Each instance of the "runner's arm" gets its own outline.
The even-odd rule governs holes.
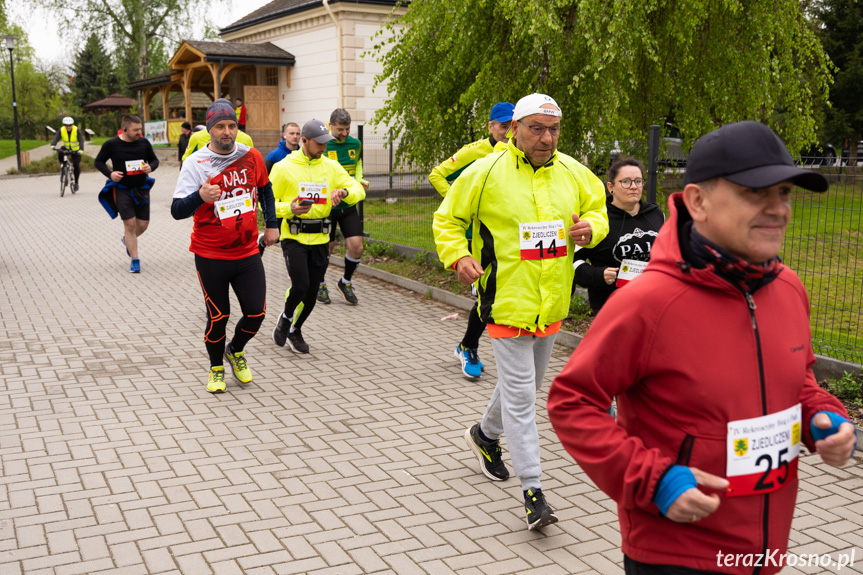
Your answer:
[[[278,229],[279,228],[274,196],[273,193],[272,184],[268,182],[264,187],[258,189],[259,198],[263,212],[266,228]]]
[[[482,184],[469,174],[456,180],[453,186],[446,194],[441,204],[433,217],[433,231],[437,250],[440,259],[446,269],[454,269],[459,260],[471,255],[465,233],[472,221],[473,216],[475,191]]]
[[[605,267],[595,266],[587,262],[591,257],[592,253],[590,248],[583,248],[576,252],[574,258],[574,280],[577,285],[586,288],[604,287],[608,285],[604,277],[604,273]]]
[[[593,248],[602,241],[608,234],[609,228],[606,204],[606,196],[605,189],[601,181],[585,167],[581,166],[581,173],[577,183],[579,191],[579,206],[578,211],[579,219],[589,222],[591,229],[591,242],[584,247]]]
[[[291,207],[291,203],[297,196],[297,183],[288,175],[288,171],[282,162],[275,163],[269,177],[274,200],[275,213],[277,218],[290,219],[294,217]]]
[[[349,193],[341,200],[349,205],[355,205],[359,202],[365,199],[365,190],[358,180],[351,176],[339,164],[334,170],[335,182],[334,189],[344,188]]]
[[[105,176],[110,179],[112,171],[108,167],[106,163],[111,156],[111,150],[106,141],[101,148],[94,161],[94,166]]]
[[[446,177],[450,173],[455,170],[449,170],[450,166],[447,165],[455,159],[455,155],[450,159],[448,159],[434,168],[428,176],[429,181],[442,197],[445,197],[450,188],[450,184]]]
[[[201,180],[206,175],[198,172],[193,164],[184,162],[182,166],[173,197],[171,208],[171,216],[178,220],[187,218],[191,216],[205,203],[200,194]]]
[[[362,184],[367,184],[368,186],[369,182],[363,179],[363,175],[362,160],[358,158],[356,165],[355,176],[356,180]],[[358,149],[358,155],[360,152]]]
[[[148,140],[147,145],[147,162],[150,166],[151,172],[156,170],[158,167],[160,162],[153,149],[151,145]]]
[[[268,172],[264,172],[265,163],[260,153],[253,148],[249,152],[253,154],[256,166],[257,179],[256,183],[257,189],[257,195],[264,217],[266,228],[278,229],[279,226],[275,210],[275,201],[271,182],[269,181]]]

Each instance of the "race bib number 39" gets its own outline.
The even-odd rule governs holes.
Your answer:
[[[255,211],[255,207],[250,194],[244,194],[237,197],[221,200],[214,202],[214,207],[220,220],[225,220],[230,218],[234,218],[238,221],[242,218],[244,214]]]
[[[524,223],[519,223],[520,247],[520,255],[522,260],[535,260],[565,257],[567,253],[566,233],[563,220],[550,221],[552,222]]]
[[[727,496],[742,496],[768,493],[780,489],[797,476],[799,448],[801,433],[801,406],[799,404],[786,410],[761,417],[743,420],[733,421],[728,424],[727,445],[727,478],[729,482]]]
[[[326,183],[300,182],[298,198],[299,200],[310,199],[316,204],[320,204],[322,205],[327,203],[327,194],[328,192]]]

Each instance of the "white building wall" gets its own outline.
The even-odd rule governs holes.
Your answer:
[[[329,15],[321,7],[222,36],[227,41],[252,42],[270,42],[294,55],[297,61],[290,71],[290,88],[287,87],[287,71],[280,70],[279,91],[279,104],[281,124],[291,121],[301,125],[313,117],[327,122],[332,110],[339,106],[337,48],[337,29]],[[346,3],[337,3],[331,6],[341,28],[342,40],[342,53],[343,105],[351,114],[354,125],[364,124],[366,134],[375,129],[369,124],[375,113],[384,103],[387,97],[386,83],[374,88],[375,77],[384,70],[372,50],[375,44],[391,36],[391,32],[385,30],[383,36],[375,37],[391,12],[384,8],[369,6],[356,7]],[[387,126],[377,126],[376,131],[383,136],[388,132]]]
[[[296,64],[290,71],[290,88],[287,87],[286,70],[280,70],[280,111],[281,123],[294,122],[301,126],[313,117],[326,122],[332,110],[338,106],[337,86],[336,35],[334,25],[320,27],[278,39],[271,40],[273,44],[293,54],[296,58]]]

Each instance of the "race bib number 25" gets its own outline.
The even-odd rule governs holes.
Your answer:
[[[761,417],[729,422],[727,436],[727,478],[729,482],[727,496],[742,496],[768,493],[782,488],[797,476],[798,461],[801,432],[801,406],[799,404],[786,410]]]
[[[566,233],[563,220],[550,221],[552,222],[524,223],[519,223],[520,249],[521,260],[535,260],[565,257],[567,253]]]

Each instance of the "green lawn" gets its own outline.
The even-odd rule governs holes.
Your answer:
[[[16,155],[16,143],[14,139],[9,140],[0,140],[0,159],[10,157]],[[48,142],[41,140],[20,140],[20,146],[22,152],[31,150],[48,144]]]
[[[863,182],[858,175],[855,182],[832,182],[829,193],[824,194],[796,191],[793,198],[793,217],[788,229],[782,255],[783,259],[801,278],[810,296],[813,343],[816,352],[856,363],[863,363],[863,311],[863,235]],[[438,197],[398,199],[390,203],[382,199],[365,200],[364,205],[364,229],[374,239],[435,251],[432,229],[432,217],[440,202]]]
[[[427,198],[414,198],[398,199],[392,204],[383,199],[372,199],[363,201],[364,219],[364,229],[372,238],[385,241],[419,248],[435,252],[435,246],[432,231],[432,216],[442,200],[438,197]]]
[[[840,182],[832,183],[829,192],[822,194],[795,191],[793,216],[787,232],[782,258],[800,276],[809,294],[811,306],[811,323],[813,330],[813,344],[817,352],[857,363],[863,363],[863,334],[860,329],[863,318],[863,254],[861,236],[863,217],[863,182]]]

